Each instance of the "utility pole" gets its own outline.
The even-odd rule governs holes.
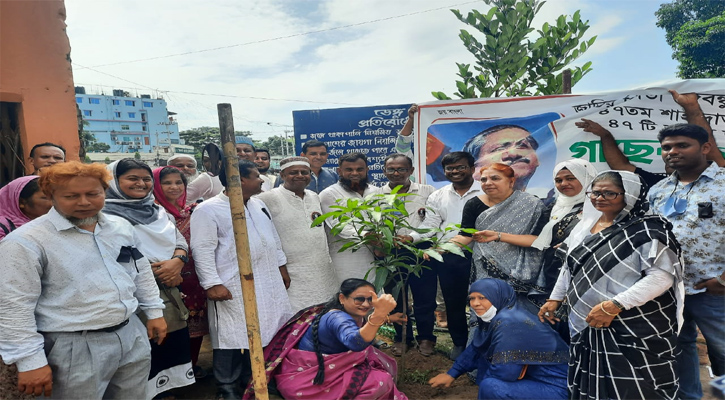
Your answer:
[[[285,134],[284,139],[284,147],[287,151],[288,156],[289,155],[293,155],[294,151],[294,144],[291,151],[288,147],[289,144],[288,139],[288,133],[292,133],[294,131],[287,129],[285,129],[284,132]]]

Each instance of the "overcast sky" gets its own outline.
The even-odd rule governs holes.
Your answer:
[[[216,103],[232,103],[236,130],[250,130],[259,141],[292,128],[292,110],[302,110],[434,101],[430,91],[443,91],[451,95],[455,87],[456,62],[473,63],[473,57],[466,51],[458,37],[459,30],[466,27],[448,9],[455,8],[465,13],[475,8],[482,12],[488,9],[483,1],[447,0],[341,0],[312,1],[298,0],[219,0],[199,1],[177,0],[66,0],[68,33],[71,45],[75,84],[93,92],[111,93],[112,88],[125,89],[134,94],[159,94],[167,100],[170,111],[177,112],[180,130],[207,125],[218,126]],[[594,70],[573,89],[574,94],[640,87],[651,83],[675,78],[676,64],[664,39],[664,31],[656,26],[654,13],[664,0],[548,0],[533,25],[537,28],[561,14],[571,15],[578,9],[591,26],[586,37],[598,36],[596,43],[576,64],[592,61]]]

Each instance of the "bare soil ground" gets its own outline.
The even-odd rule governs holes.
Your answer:
[[[427,383],[428,379],[440,373],[448,370],[452,364],[447,355],[451,347],[450,337],[446,333],[436,332],[438,339],[436,347],[437,353],[429,357],[424,357],[415,349],[410,349],[406,355],[406,369],[399,373],[398,388],[412,400],[436,399],[441,400],[466,399],[477,399],[478,387],[466,377],[459,377],[450,389],[433,389]],[[213,375],[204,379],[191,386],[175,390],[174,395],[179,399],[214,399],[216,392]],[[713,400],[717,399],[710,392],[710,378],[706,366],[709,362],[704,344],[700,346],[701,364],[701,376],[703,388],[705,393],[704,400]],[[205,338],[198,364],[211,372],[212,362],[212,353],[209,341]],[[392,343],[390,338],[380,335],[380,339],[388,343]],[[270,396],[271,399],[281,399],[281,397]],[[383,349],[386,353],[390,354],[390,349]]]

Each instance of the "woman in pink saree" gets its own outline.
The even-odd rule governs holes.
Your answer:
[[[371,346],[379,328],[388,318],[388,314],[395,308],[396,302],[388,293],[377,298],[373,286],[365,280],[352,278],[344,281],[338,293],[326,304],[311,307],[301,311],[282,327],[270,344],[265,349],[266,371],[268,382],[274,379],[278,390],[285,399],[380,399],[403,400],[408,398],[395,387],[394,378],[397,372],[397,365],[394,359]],[[254,395],[251,382],[244,398],[251,399]]]

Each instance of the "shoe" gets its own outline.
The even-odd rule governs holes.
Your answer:
[[[436,325],[440,328],[447,328],[448,325],[447,320],[447,315],[446,311],[435,311],[434,314],[435,312]]]
[[[449,357],[452,361],[455,361],[460,354],[465,350],[465,347],[463,346],[454,346],[451,351]]]
[[[204,379],[208,377],[208,374],[206,370],[199,366],[194,366],[193,368],[194,376],[196,380]]]
[[[232,385],[219,385],[217,389],[217,393],[215,398],[218,400],[221,399],[228,400],[226,399],[238,400],[242,400],[242,393],[238,390],[236,386]]]
[[[403,353],[408,351],[412,348],[415,347],[415,343],[408,343],[405,345],[401,342],[395,342],[392,347],[391,349],[391,353],[396,357],[400,357]]]
[[[421,340],[418,345],[418,349],[421,355],[428,357],[434,354],[435,350],[435,342],[430,340]]]

